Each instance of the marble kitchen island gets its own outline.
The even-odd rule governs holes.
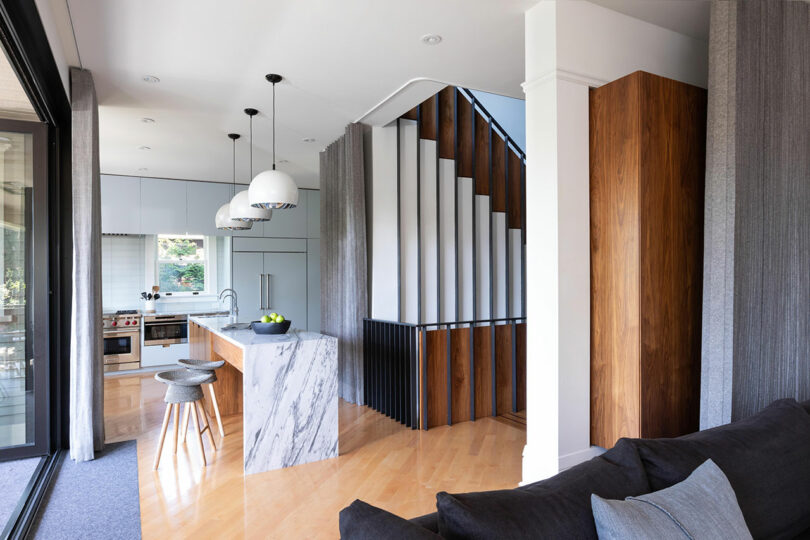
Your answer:
[[[250,330],[222,330],[233,321],[228,317],[189,317],[190,357],[202,360],[225,360],[225,366],[217,371],[218,380],[214,385],[221,415],[243,414],[244,474],[257,473],[330,458],[338,456],[337,338],[293,329],[283,335],[259,335]]]

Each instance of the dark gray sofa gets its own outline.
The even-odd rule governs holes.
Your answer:
[[[593,492],[604,498],[618,499],[659,490],[682,481],[699,465],[710,458],[722,469],[734,489],[749,530],[755,539],[810,539],[810,401],[800,404],[790,398],[775,402],[758,414],[747,419],[674,439],[621,439],[615,447],[600,456],[562,472],[546,480],[514,489],[462,494],[437,493],[437,513],[407,520],[358,500],[340,512],[340,532],[343,540],[361,540],[387,538],[408,539],[534,539],[539,538],[598,539],[591,511],[590,496]]]

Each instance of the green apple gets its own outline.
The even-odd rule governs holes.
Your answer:
[[[273,312],[269,315],[269,319],[272,321],[274,321],[278,314],[275,312]]]
[[[285,320],[284,316],[280,315],[278,315],[275,320],[276,323],[283,323]]]
[[[261,322],[264,323],[268,323],[272,322],[272,317],[267,315],[263,315],[261,319]]]

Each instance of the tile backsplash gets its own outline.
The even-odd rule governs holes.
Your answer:
[[[145,237],[133,235],[103,235],[102,240],[102,290],[103,306],[105,311],[112,311],[120,309],[142,309],[142,303],[139,297],[140,292],[145,290]]]

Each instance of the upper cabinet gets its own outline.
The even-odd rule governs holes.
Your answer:
[[[103,233],[136,234],[141,233],[140,198],[140,187],[141,179],[137,177],[108,175],[101,175],[101,197],[102,229]]]
[[[215,225],[215,214],[219,208],[230,200],[232,188],[227,184],[204,182],[187,182],[187,221],[186,230],[189,234],[220,235],[224,232],[217,229]]]
[[[307,195],[307,238],[320,238],[320,190],[306,190],[301,193]]]
[[[141,234],[157,234],[161,233],[178,234],[186,234],[187,230],[187,182],[154,178],[141,178]]]
[[[274,210],[271,222],[255,222],[250,230],[226,231],[216,229],[214,220],[217,210],[234,196],[233,184],[222,183],[108,175],[101,175],[102,232],[125,234],[187,234],[269,238],[318,238],[320,234],[320,192],[316,190],[299,190],[299,204],[295,209]],[[240,191],[247,189],[247,185],[239,185],[235,188]]]
[[[299,190],[299,201],[297,207],[290,209],[279,209],[273,210],[272,219],[268,222],[264,222],[264,237],[307,238],[307,199],[305,190]]]

